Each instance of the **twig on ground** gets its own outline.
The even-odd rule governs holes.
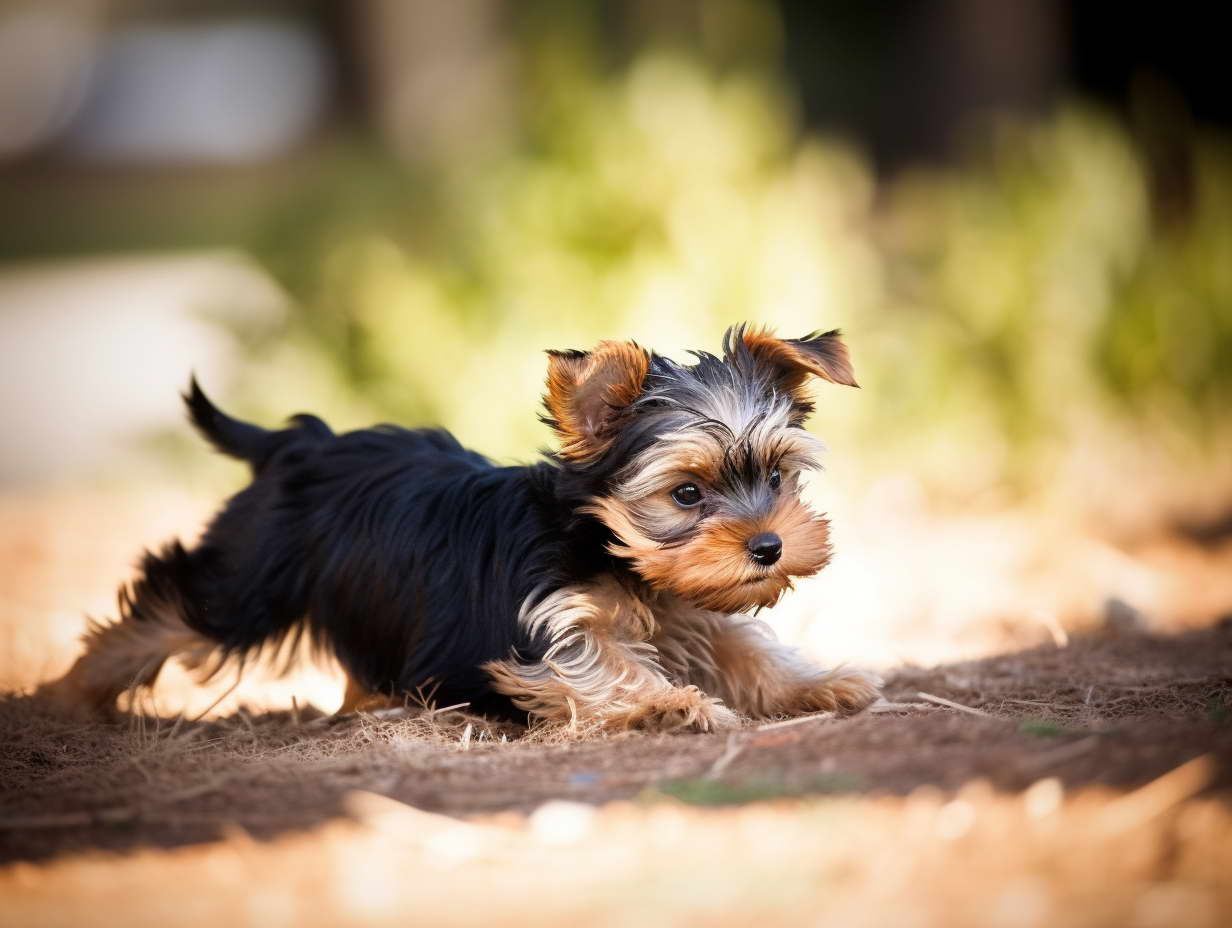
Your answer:
[[[832,719],[836,717],[836,713],[830,712],[820,712],[795,718],[772,722],[760,725],[755,729],[758,731],[764,731],[797,725],[812,721]]]
[[[923,692],[916,692],[917,697],[931,703],[973,715],[986,718],[994,718],[996,717],[982,710],[961,704],[948,699]]]
[[[865,711],[875,714],[895,712],[906,712],[928,710],[934,710],[940,707],[930,703],[906,702],[892,702],[881,700],[868,707]]]

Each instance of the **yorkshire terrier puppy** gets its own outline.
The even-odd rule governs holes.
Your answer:
[[[559,436],[561,450],[530,466],[497,466],[440,430],[382,426],[338,435],[314,415],[299,415],[277,432],[238,421],[217,410],[193,379],[185,399],[193,425],[221,452],[250,463],[253,481],[225,504],[194,548],[173,541],[142,559],[139,579],[119,592],[119,620],[87,631],[85,652],[65,676],[39,691],[63,707],[88,712],[112,710],[120,692],[153,683],[165,661],[175,655],[196,668],[247,656],[301,633],[335,656],[350,678],[343,710],[431,694],[438,705],[466,703],[477,712],[603,727],[712,730],[755,718],[862,709],[879,695],[877,678],[855,670],[816,668],[746,612],[775,604],[796,578],[816,574],[830,559],[827,522],[799,499],[801,475],[817,466],[820,443],[802,428],[813,407],[805,390],[810,378],[856,386],[846,349],[837,331],[789,340],[737,326],[724,336],[722,357],[697,351],[695,364],[681,365],[629,342],[603,341],[592,351],[549,351],[545,420]]]

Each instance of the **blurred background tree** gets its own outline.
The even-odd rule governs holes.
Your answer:
[[[817,428],[870,473],[908,469],[930,498],[963,504],[1059,491],[1097,502],[1135,487],[1194,495],[1183,475],[1214,474],[1228,491],[1232,385],[1232,157],[1225,134],[1232,112],[1216,63],[1214,12],[1194,3],[1159,14],[1038,0],[865,3],[748,0],[278,3],[70,1],[5,4],[0,22],[0,258],[11,262],[223,248],[252,258],[285,301],[281,312],[203,307],[242,347],[217,390],[242,412],[272,420],[308,407],[347,427],[378,419],[447,425],[466,442],[499,457],[527,457],[549,437],[529,413],[540,388],[543,347],[584,347],[602,337],[631,337],[671,354],[715,345],[726,324],[753,319],[793,335],[840,325],[847,330],[865,392],[825,394]],[[13,372],[4,383],[6,416],[40,402],[54,420],[50,396]],[[40,315],[37,302],[2,298],[0,328],[15,319]],[[173,392],[136,362],[123,367],[136,390]],[[189,343],[159,367],[172,373],[205,363]],[[12,371],[30,371],[31,340],[11,339]],[[36,375],[82,384],[81,368],[42,364]],[[10,480],[45,474],[36,457],[3,470]],[[120,330],[90,351],[133,353]],[[146,431],[170,421],[173,396],[140,426]],[[106,316],[125,288],[88,311]]]

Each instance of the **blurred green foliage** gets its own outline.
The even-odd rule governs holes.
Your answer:
[[[1197,151],[1195,208],[1183,223],[1164,227],[1153,217],[1145,165],[1126,131],[1098,113],[1072,107],[1044,125],[992,125],[964,167],[898,186],[883,215],[890,231],[882,254],[897,282],[893,297],[907,301],[888,313],[906,345],[927,346],[914,363],[901,359],[915,381],[900,412],[940,423],[966,420],[989,444],[1004,448],[1002,470],[1026,480],[1038,463],[1037,455],[1118,423],[1122,430],[1145,432],[1174,451],[1217,448],[1216,437],[1226,438],[1232,383],[1232,168],[1228,150],[1203,141]]]
[[[520,23],[509,127],[470,149],[410,161],[355,130],[335,136],[306,159],[220,184],[213,178],[146,179],[93,193],[85,186],[41,193],[37,203],[0,190],[0,210],[26,202],[27,224],[15,223],[28,249],[57,234],[109,245],[235,243],[253,253],[290,294],[295,308],[278,331],[244,331],[252,355],[228,403],[267,422],[310,408],[344,428],[383,420],[445,425],[467,443],[499,458],[525,458],[551,439],[534,417],[547,348],[587,347],[602,338],[631,338],[682,360],[687,349],[715,349],[724,327],[743,320],[766,323],[788,337],[837,326],[845,330],[864,391],[819,387],[818,432],[862,468],[909,466],[924,486],[962,498],[989,490],[1037,491],[1089,446],[1123,449],[1144,441],[1179,461],[1212,463],[1232,437],[1232,153],[1224,141],[1196,134],[1184,144],[1192,156],[1192,198],[1180,217],[1161,222],[1149,161],[1126,127],[1104,113],[1073,105],[1038,123],[993,118],[973,130],[967,156],[958,163],[878,181],[867,157],[849,143],[805,132],[778,64],[777,21],[755,4],[728,1],[698,48],[651,43],[616,58],[600,36],[594,4],[531,3]],[[168,232],[159,218],[176,209],[193,219]]]
[[[669,352],[715,347],[724,326],[747,318],[767,320],[798,336],[821,326],[849,324],[876,306],[878,258],[866,228],[874,188],[866,166],[849,150],[798,138],[784,95],[757,72],[712,73],[681,55],[650,53],[615,75],[600,75],[588,57],[552,47],[532,59],[542,71],[531,76],[535,105],[518,139],[479,162],[470,159],[403,170],[401,185],[381,171],[366,176],[358,164],[344,168],[336,189],[318,191],[273,223],[258,252],[304,308],[274,344],[250,393],[269,401],[328,402],[348,393],[373,411],[408,422],[440,421],[497,455],[526,455],[549,438],[529,413],[542,379],[546,347],[584,347],[603,337],[630,337]],[[326,397],[318,384],[305,399],[300,389],[308,376],[329,378]]]
[[[963,164],[902,176],[878,188],[866,158],[842,142],[809,136],[797,123],[791,96],[765,65],[718,67],[677,51],[646,51],[622,67],[602,69],[580,32],[528,45],[522,118],[515,136],[477,156],[407,167],[359,149],[340,159],[331,177],[265,228],[257,253],[303,306],[286,331],[263,347],[248,390],[270,415],[313,403],[356,424],[374,416],[412,423],[439,422],[496,456],[526,456],[550,439],[530,414],[543,373],[542,348],[586,346],[603,337],[629,337],[679,357],[687,348],[714,348],[724,327],[742,319],[769,323],[787,336],[842,325],[852,346],[864,392],[825,390],[818,427],[836,444],[859,446],[866,460],[912,454],[913,468],[928,481],[966,493],[996,484],[1029,490],[1048,478],[1074,443],[1108,431],[1147,435],[1188,454],[1226,432],[1232,379],[1232,158],[1213,141],[1197,140],[1194,207],[1183,223],[1160,224],[1153,214],[1146,165],[1126,130],[1099,112],[1072,106],[1040,124],[989,121],[978,133]]]

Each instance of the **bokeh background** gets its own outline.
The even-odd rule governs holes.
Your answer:
[[[0,8],[0,684],[27,687],[71,660],[84,613],[104,616],[136,553],[172,532],[192,536],[220,496],[242,485],[241,468],[212,457],[181,422],[177,396],[192,369],[225,407],[269,424],[310,409],[342,429],[383,421],[444,425],[497,460],[527,460],[551,438],[535,418],[546,349],[628,337],[680,359],[689,348],[715,349],[725,326],[750,319],[790,336],[842,326],[863,390],[821,389],[814,427],[833,451],[811,493],[834,518],[836,561],[774,613],[779,632],[826,660],[932,662],[1054,640],[1102,624],[1165,630],[1212,623],[1232,607],[1232,116],[1215,9],[1186,3],[1158,11],[1044,0],[871,3],[737,0],[228,2],[12,1]],[[229,699],[336,698],[330,671]]]

